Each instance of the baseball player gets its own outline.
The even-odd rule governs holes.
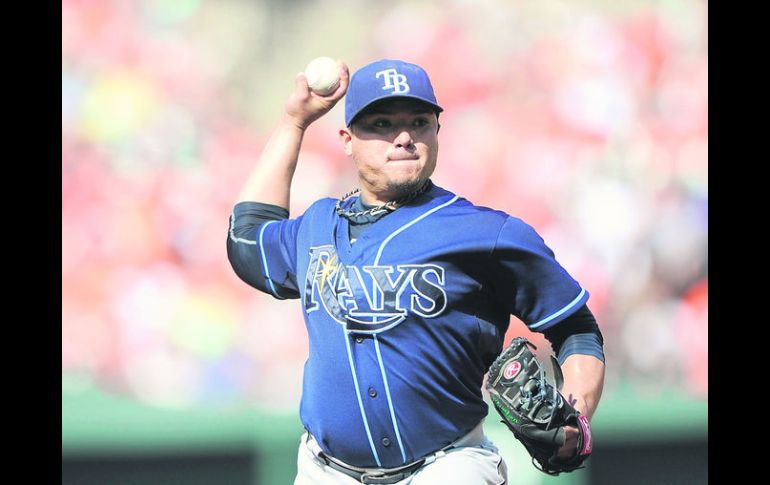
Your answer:
[[[507,484],[507,468],[496,448],[484,435],[483,421],[489,411],[481,392],[484,375],[502,348],[511,313],[533,330],[545,334],[557,353],[564,375],[563,393],[589,420],[599,402],[604,378],[603,338],[586,303],[590,294],[560,265],[537,232],[522,220],[500,211],[478,206],[431,181],[437,161],[440,107],[427,73],[417,65],[387,58],[364,66],[351,77],[346,65],[340,61],[340,87],[325,97],[310,91],[304,74],[298,74],[278,126],[267,143],[231,214],[227,244],[228,257],[236,274],[249,285],[278,299],[299,299],[309,336],[309,355],[305,365],[300,416],[306,431],[300,439],[296,484]],[[312,204],[303,214],[289,219],[290,186],[305,130],[345,96],[345,126],[339,130],[340,145],[356,166],[359,187],[341,198],[325,198]],[[559,457],[575,454],[577,429],[569,427]]]

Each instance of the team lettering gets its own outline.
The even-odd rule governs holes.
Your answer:
[[[410,91],[410,87],[407,82],[407,77],[403,74],[398,73],[395,68],[390,68],[376,73],[374,77],[378,78],[383,77],[385,83],[382,89],[385,90],[390,89],[395,93],[402,94]]]
[[[332,245],[310,248],[310,260],[305,280],[303,300],[305,311],[309,313],[323,308],[335,320],[349,329],[362,333],[377,333],[389,329],[402,322],[410,312],[428,318],[438,316],[446,308],[445,273],[443,267],[433,264],[372,265],[361,267],[341,264]]]

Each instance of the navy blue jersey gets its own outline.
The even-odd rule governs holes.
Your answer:
[[[554,254],[530,225],[501,211],[478,207],[435,184],[429,191],[365,229],[353,245],[349,242],[348,221],[335,213],[335,199],[323,199],[313,204],[301,217],[263,223],[250,243],[258,253],[266,289],[277,298],[299,298],[309,336],[309,355],[305,365],[300,415],[302,422],[328,454],[356,467],[395,467],[420,458],[443,447],[472,430],[488,413],[480,390],[489,365],[501,351],[511,313],[534,331],[543,332],[584,306],[589,295],[554,258]]]

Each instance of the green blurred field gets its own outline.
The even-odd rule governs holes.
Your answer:
[[[239,457],[240,464],[228,467],[213,464],[207,468],[216,472],[212,477],[230,476],[235,483],[266,484],[291,483],[296,470],[295,457],[297,443],[302,427],[296,414],[278,414],[247,407],[172,409],[152,408],[123,397],[106,394],[92,388],[81,391],[62,391],[62,447],[64,463],[82,458],[135,460],[135,464],[161,457],[177,457],[181,463],[194,463],[205,457]],[[692,399],[673,391],[646,397],[635,394],[628,388],[620,388],[612,394],[604,396],[592,425],[595,436],[595,454],[589,463],[599,463],[603,450],[614,447],[706,442],[708,430],[708,402]],[[591,483],[589,469],[556,478],[548,477],[534,470],[527,455],[493,413],[486,422],[486,432],[502,451],[510,470],[516,470],[517,484],[535,484],[552,482],[580,484]],[[675,480],[674,472],[666,469],[665,456],[660,456],[660,462],[637,464],[645,470],[660,468],[660,477]],[[692,474],[705,476],[706,455],[689,464]],[[132,483],[142,484],[161,483],[156,473],[144,479],[134,476]],[[234,483],[229,481],[208,482],[205,472],[195,469],[195,475],[202,483]],[[637,483],[631,473],[626,484]],[[183,471],[177,470],[176,478],[183,476]],[[126,468],[131,468],[131,461],[125,461]],[[670,481],[666,483],[704,483]]]

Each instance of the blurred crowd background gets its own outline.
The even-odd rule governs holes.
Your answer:
[[[242,405],[296,411],[308,341],[298,303],[277,301],[241,283],[228,264],[225,247],[228,218],[235,200],[293,89],[293,76],[319,55],[343,59],[352,71],[377,58],[397,57],[426,67],[443,108],[439,163],[433,181],[477,204],[502,209],[529,222],[540,232],[559,260],[592,295],[589,304],[604,334],[607,369],[606,394],[623,385],[649,396],[672,388],[708,400],[708,203],[707,2],[698,0],[603,1],[471,0],[424,1],[238,0],[63,0],[62,5],[62,378],[65,393],[94,388],[156,406],[175,408]],[[291,213],[296,217],[318,197],[340,197],[355,186],[355,171],[336,138],[344,116],[342,102],[307,132],[293,187]],[[508,337],[526,335],[542,345],[544,341],[513,318]]]

